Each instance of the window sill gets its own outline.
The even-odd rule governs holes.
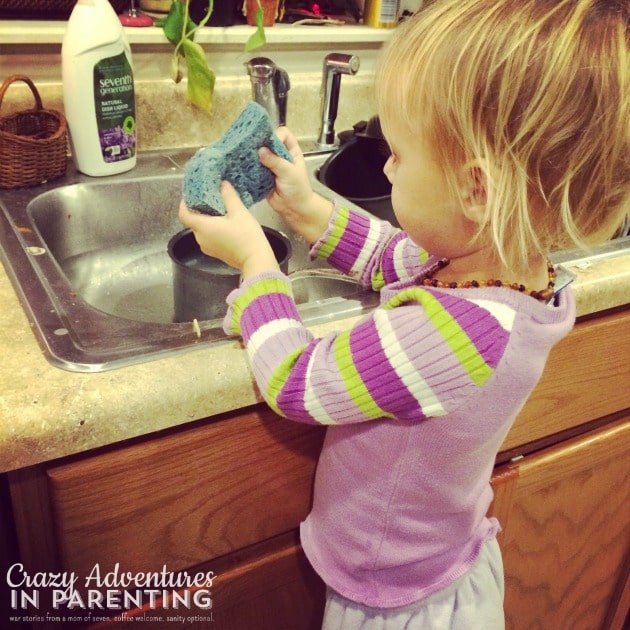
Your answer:
[[[379,45],[388,40],[393,30],[351,25],[336,26],[330,25],[323,26],[277,24],[265,30],[268,45],[296,48],[321,44],[330,44],[349,45],[366,44]],[[24,45],[61,44],[66,26],[66,21],[10,20],[1,20],[0,25],[0,45]],[[253,31],[253,27],[245,25],[238,25],[229,27],[203,27],[197,34],[196,41],[203,44],[214,44],[221,46],[244,45]],[[125,28],[129,43],[133,45],[145,45],[164,44],[167,40],[159,27],[133,28]]]

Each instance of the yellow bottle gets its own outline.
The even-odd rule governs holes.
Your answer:
[[[364,25],[368,26],[384,28],[392,28],[396,26],[398,21],[398,0],[365,0],[363,19]]]

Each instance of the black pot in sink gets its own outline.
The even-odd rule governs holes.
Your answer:
[[[396,223],[391,202],[391,185],[382,171],[389,156],[389,148],[383,137],[377,117],[373,117],[367,122],[357,123],[347,139],[340,134],[342,141],[340,148],[328,158],[317,174],[319,181],[337,193],[378,217]]]
[[[172,262],[173,276],[174,318],[175,322],[183,322],[214,319],[223,317],[227,311],[226,300],[228,294],[240,284],[240,271],[215,258],[205,255],[201,250],[191,230],[185,229],[172,237],[168,244],[168,252]],[[289,259],[292,253],[291,243],[285,235],[264,225],[263,230],[272,248],[281,270],[287,274]]]

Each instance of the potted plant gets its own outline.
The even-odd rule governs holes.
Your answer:
[[[162,28],[167,38],[174,47],[170,68],[170,76],[178,84],[184,76],[183,68],[185,67],[187,79],[187,97],[192,104],[206,111],[211,113],[215,78],[213,70],[208,66],[203,48],[194,39],[196,32],[207,23],[213,12],[214,0],[208,0],[208,9],[202,20],[197,24],[191,19],[189,11],[190,0],[172,0],[170,11],[166,17],[155,24]],[[245,44],[245,51],[249,52],[263,46],[266,42],[264,26],[264,11],[259,0],[255,0],[257,7],[254,21],[256,28]]]
[[[261,19],[264,26],[269,27],[273,25],[278,17],[281,17],[281,13],[283,12],[284,0],[245,0],[243,10],[246,16],[246,20],[249,25],[259,26],[259,19]],[[260,12],[261,7],[264,13],[261,18]]]

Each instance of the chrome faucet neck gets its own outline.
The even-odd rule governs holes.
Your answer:
[[[320,150],[334,149],[338,143],[335,134],[334,126],[337,115],[340,91],[341,74],[354,75],[359,71],[360,61],[359,56],[340,53],[330,53],[324,58],[321,93],[321,120],[316,147]]]
[[[288,74],[270,59],[263,57],[256,57],[249,60],[246,65],[252,88],[252,99],[266,109],[275,128],[286,124],[287,101],[290,84]]]

